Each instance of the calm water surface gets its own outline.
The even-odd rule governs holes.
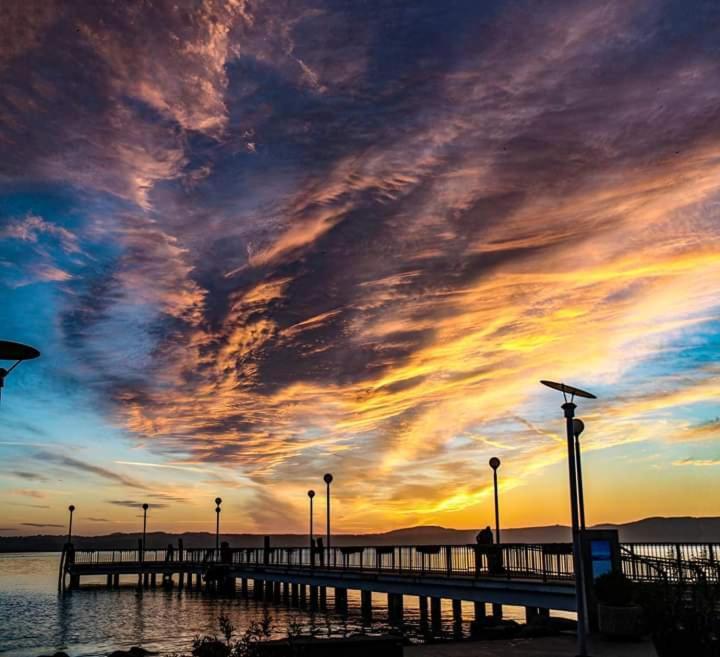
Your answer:
[[[107,590],[99,578],[93,586],[91,578],[83,578],[81,589],[59,595],[57,589],[58,554],[0,554],[0,656],[5,657],[30,657],[62,649],[72,657],[100,657],[114,650],[137,645],[166,654],[176,651],[189,652],[193,637],[199,634],[217,633],[217,618],[225,613],[241,633],[253,620],[260,621],[269,614],[272,621],[272,637],[286,637],[289,623],[299,623],[304,633],[320,636],[340,636],[361,632],[372,634],[388,631],[386,595],[373,594],[373,623],[367,624],[361,619],[359,591],[348,591],[348,613],[344,616],[332,611],[333,602],[332,589],[328,590],[328,612],[311,612],[291,608],[284,604],[275,605],[242,598],[239,594],[234,597],[211,597],[199,592],[157,589],[137,592],[130,576],[118,590]],[[413,641],[422,640],[417,599],[406,595],[403,632]],[[451,602],[443,600],[443,635],[453,636]],[[467,634],[473,614],[472,603],[463,603],[463,632]],[[522,620],[522,608],[504,607],[506,617]]]

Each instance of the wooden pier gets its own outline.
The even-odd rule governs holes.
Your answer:
[[[386,594],[391,620],[403,620],[403,596],[418,596],[422,615],[439,624],[440,600],[452,599],[455,621],[461,620],[461,601],[473,601],[476,620],[484,617],[489,604],[495,617],[502,617],[502,605],[524,606],[528,619],[554,610],[575,611],[575,593],[571,544],[519,544],[483,545],[340,547],[317,549],[294,547],[271,547],[267,540],[265,547],[205,549],[185,549],[182,544],[161,550],[143,550],[140,542],[137,550],[76,550],[67,545],[60,562],[59,589],[77,589],[85,577],[104,578],[108,588],[120,586],[121,578],[143,588],[161,586],[250,596],[272,603],[285,602],[294,606],[319,609],[327,606],[327,589],[334,589],[334,605],[339,612],[347,609],[347,590],[360,590],[362,615],[372,617],[372,593]],[[720,581],[720,573],[715,557],[720,548],[719,544],[618,544],[617,564],[627,576],[639,581],[693,581],[701,577],[711,581]]]

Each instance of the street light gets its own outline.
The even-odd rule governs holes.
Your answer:
[[[496,534],[496,544],[500,544],[500,531],[499,512],[498,489],[497,471],[501,464],[500,458],[493,457],[489,460],[489,464],[493,471],[494,491],[495,518]]]
[[[315,495],[315,491],[310,489],[307,493],[309,500],[309,537],[311,552],[312,556],[313,538],[313,499]]]
[[[542,384],[563,393],[564,401],[562,407],[566,421],[566,429],[569,469],[569,476],[573,545],[573,560],[576,595],[577,625],[578,657],[586,657],[587,653],[584,575],[578,515],[578,485],[574,444],[575,436],[573,419],[576,406],[573,401],[576,396],[591,399],[597,398],[591,393],[565,384],[544,380],[540,380]],[[571,397],[568,402],[568,393]]]
[[[216,509],[215,507],[216,515],[216,558],[220,557],[219,556],[219,532],[220,514],[221,510],[220,506],[223,500],[219,497],[216,497],[215,499]]]
[[[67,543],[70,544],[72,539],[72,525],[73,513],[75,509],[75,506],[71,504],[68,508],[69,512],[69,521],[68,536]]]
[[[0,340],[0,360],[5,360],[16,361],[9,369],[0,367],[0,396],[1,394],[5,379],[22,361],[36,358],[41,354],[38,350],[30,346],[14,342]]]
[[[149,506],[147,503],[143,503],[142,507],[143,511],[143,525],[142,548],[142,559],[144,562],[144,557],[146,546],[146,531],[147,517],[147,513]]]
[[[331,514],[330,510],[331,506],[330,497],[330,485],[333,480],[333,475],[330,473],[326,473],[323,478],[323,479],[326,484],[326,531],[327,553],[327,565],[330,566],[331,542]]]
[[[573,429],[575,453],[577,473],[578,500],[580,525],[581,531],[585,531],[586,527],[585,514],[583,482],[581,460],[581,452],[579,438],[584,429],[584,422],[578,418],[573,418]]]

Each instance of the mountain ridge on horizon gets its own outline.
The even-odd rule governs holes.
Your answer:
[[[589,529],[617,529],[623,542],[720,542],[720,516],[697,517],[689,516],[666,517],[654,516],[624,523],[601,523],[593,525]],[[456,529],[433,525],[419,525],[381,532],[357,534],[333,534],[333,544],[337,546],[361,545],[462,544],[473,543],[478,529]],[[549,525],[501,529],[501,539],[507,543],[549,543],[570,541],[570,528],[565,525]],[[65,540],[65,535],[0,536],[0,553],[21,552],[59,551]],[[307,540],[307,534],[280,533],[270,534],[240,533],[221,533],[221,540],[227,540],[233,547],[261,547],[265,536],[269,536],[275,545],[304,546]],[[141,532],[114,532],[96,536],[75,536],[73,541],[78,549],[136,548]],[[206,547],[214,542],[214,532],[148,532],[146,536],[148,549],[163,548],[182,537],[185,547]],[[321,531],[317,536],[325,536]]]

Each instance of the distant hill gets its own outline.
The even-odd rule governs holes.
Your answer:
[[[654,517],[623,524],[604,524],[593,526],[598,529],[618,529],[620,540],[626,542],[720,542],[720,517]],[[333,544],[339,546],[360,545],[465,544],[474,542],[477,530],[460,530],[434,526],[419,526],[374,534],[341,534],[333,536]],[[570,541],[570,530],[567,526],[553,525],[549,526],[503,529],[501,537],[504,543],[546,543]],[[22,552],[59,551],[65,540],[64,536],[50,535],[16,537],[0,537],[0,552]],[[134,549],[140,537],[139,533],[115,533],[101,536],[76,536],[73,541],[78,549],[94,549],[115,548]],[[147,535],[147,548],[161,548],[182,538],[185,547],[208,547],[214,544],[215,534],[201,532],[176,534],[160,532],[152,532]],[[232,547],[248,546],[263,546],[263,534],[222,534],[220,539],[228,541]],[[277,534],[271,536],[271,545],[304,546],[307,540],[306,535],[292,534]]]

